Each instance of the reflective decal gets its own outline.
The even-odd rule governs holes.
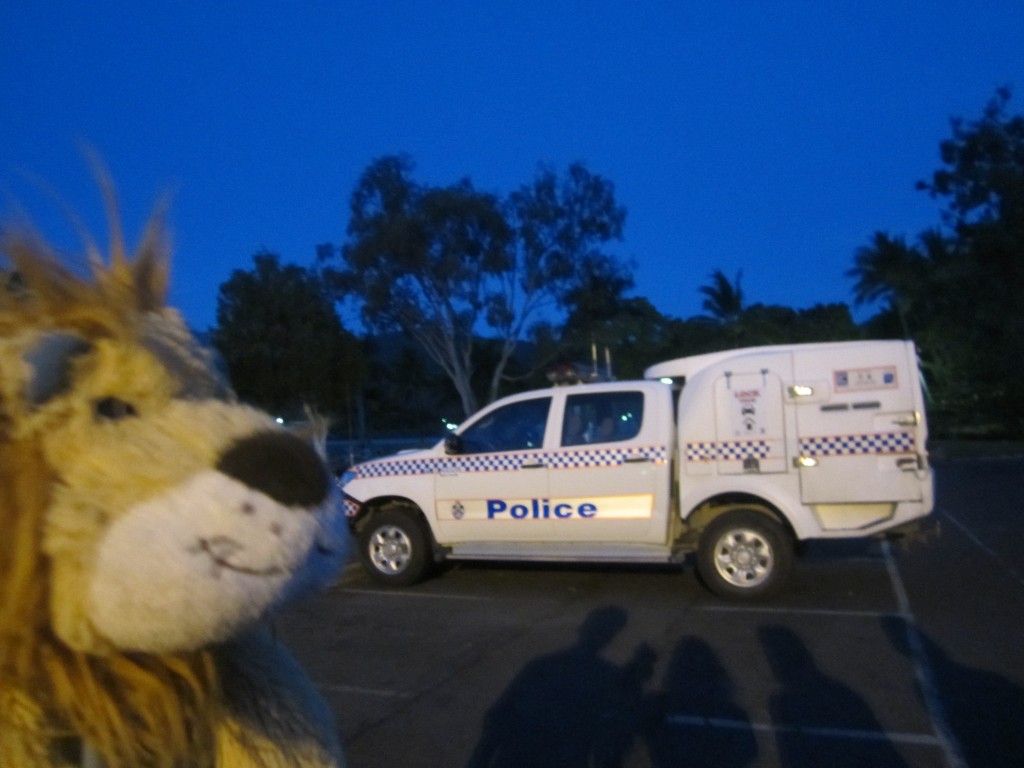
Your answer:
[[[361,507],[360,503],[346,496],[343,500],[343,509],[346,517],[357,517]]]
[[[777,441],[761,440],[731,440],[729,441],[712,441],[687,443],[686,450],[686,457],[688,461],[744,460],[749,458],[766,459],[772,454],[772,443]]]
[[[371,461],[350,468],[357,478],[390,477],[433,474],[449,477],[471,472],[518,471],[523,464],[535,465],[540,463],[552,469],[578,469],[616,466],[639,459],[645,459],[658,463],[667,463],[669,454],[668,448],[664,446],[632,446],[603,449],[542,451],[478,454],[450,457],[396,458]]]
[[[448,520],[562,521],[577,520],[581,521],[596,520],[644,519],[652,517],[654,497],[649,494],[626,496],[564,498],[552,499],[543,498],[523,499],[481,499],[439,500],[436,504],[436,511],[439,519]]]
[[[915,451],[915,435],[910,432],[894,432],[843,436],[804,438],[800,440],[801,454],[809,456],[833,456],[910,453]]]
[[[806,456],[840,456],[911,453],[915,452],[915,437],[913,432],[888,432],[866,434],[810,437],[799,439],[799,454]],[[686,444],[686,460],[690,462],[734,461],[755,458],[761,460],[783,456],[783,446],[781,441],[760,440],[740,441],[717,441],[693,442]]]

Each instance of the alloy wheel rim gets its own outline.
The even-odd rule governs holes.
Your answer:
[[[401,573],[408,566],[412,551],[412,543],[408,535],[400,528],[396,526],[385,526],[374,532],[369,546],[371,560],[380,571],[392,574]]]
[[[750,529],[736,529],[729,531],[719,538],[715,549],[714,560],[715,568],[722,579],[733,586],[749,588],[758,586],[770,577],[774,564],[774,555],[770,542],[757,531]]]

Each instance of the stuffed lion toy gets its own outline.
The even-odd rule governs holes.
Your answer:
[[[155,768],[253,766],[336,766],[342,761],[332,714],[292,656],[277,642],[264,620],[270,612],[309,587],[321,586],[337,572],[343,556],[344,525],[329,474],[311,443],[281,428],[268,414],[237,402],[214,364],[213,355],[195,340],[178,314],[164,306],[169,262],[159,214],[152,219],[134,256],[125,252],[111,195],[107,198],[112,244],[106,257],[87,240],[88,267],[75,270],[25,227],[5,231],[0,246],[0,593],[0,767],[87,766]]]

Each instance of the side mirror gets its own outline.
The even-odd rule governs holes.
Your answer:
[[[463,449],[461,437],[456,434],[447,434],[444,440],[445,453],[449,455],[456,455],[461,454]]]

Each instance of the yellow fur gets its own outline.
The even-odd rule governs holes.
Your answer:
[[[211,364],[176,314],[162,307],[167,283],[167,255],[159,221],[152,222],[136,257],[129,259],[116,233],[107,262],[91,250],[89,275],[74,275],[38,237],[9,233],[0,244],[10,273],[17,272],[23,282],[0,288],[0,592],[0,755],[26,767],[74,765],[84,744],[101,756],[107,766],[216,766],[266,763],[270,765],[333,765],[334,735],[316,730],[328,726],[310,688],[249,670],[244,678],[268,684],[253,690],[295,717],[304,739],[279,744],[276,735],[253,730],[222,684],[222,670],[288,664],[290,658],[274,642],[241,643],[233,656],[221,645],[159,653],[122,649],[96,629],[90,614],[91,586],[101,544],[114,521],[209,469],[232,442],[275,426],[266,414],[207,393],[217,386]],[[48,334],[71,334],[89,343],[89,353],[74,357],[66,374],[74,389],[27,403],[27,382],[35,370],[25,360]],[[97,402],[113,397],[132,406],[134,418],[108,422],[96,417]],[[204,395],[191,398],[183,389],[191,385]],[[170,352],[154,351],[153,337]],[[176,370],[168,369],[165,358],[174,358]]]
[[[137,658],[115,653],[99,658],[69,648],[49,631],[47,598],[52,568],[40,549],[50,475],[37,446],[22,441],[12,444],[0,444],[0,527],[8,538],[0,562],[0,700],[20,701],[19,710],[39,719],[45,706],[49,732],[56,733],[75,731],[86,736],[115,765],[160,765],[151,756],[185,754],[202,751],[212,754],[213,733],[210,725],[216,722],[217,678],[206,651],[174,657]],[[5,751],[17,744],[9,723],[0,725],[0,745]],[[0,705],[0,720],[11,715]]]

